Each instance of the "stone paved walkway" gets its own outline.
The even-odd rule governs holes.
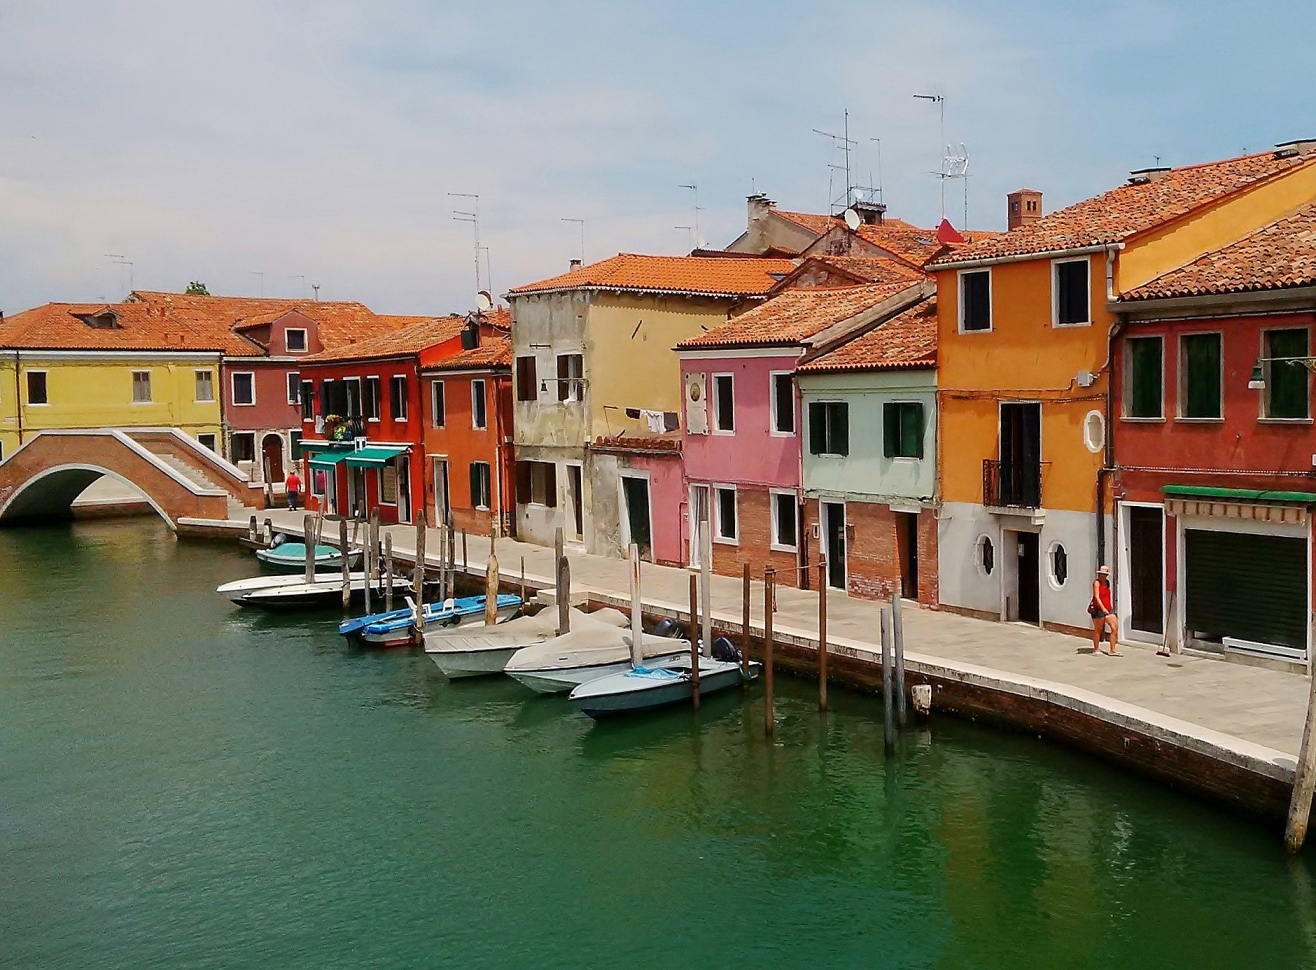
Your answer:
[[[1288,778],[1300,747],[1309,689],[1307,676],[1194,656],[1157,657],[1152,647],[1123,644],[1123,657],[1092,656],[1090,641],[1021,624],[1003,624],[907,606],[904,612],[906,659],[1008,678],[1035,692],[1061,690],[1085,704],[1095,703],[1125,714],[1131,711],[1169,729],[1283,768]],[[829,644],[876,651],[878,603],[828,591]],[[620,599],[628,595],[627,563],[569,550],[573,597],[587,590]],[[552,585],[552,549],[501,538],[495,545],[504,581],[519,577],[523,556],[527,580],[534,586]],[[817,639],[817,593],[779,586],[774,628],[781,633]],[[688,610],[688,571],[645,564],[642,588],[645,604],[672,610]],[[742,610],[742,584],[739,578],[712,577],[714,616],[739,624]],[[395,525],[384,530],[392,533],[395,552],[408,557],[415,553],[415,528]],[[487,536],[468,539],[469,571],[482,575],[489,548]],[[277,528],[300,533],[303,513],[267,512]],[[762,625],[762,583],[753,583],[752,626]],[[427,540],[428,562],[437,566],[436,535],[432,529]]]

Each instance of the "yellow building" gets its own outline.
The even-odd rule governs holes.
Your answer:
[[[621,255],[510,291],[515,377],[515,438],[518,486],[516,521],[518,537],[550,545],[558,528],[593,554],[620,555],[631,538],[643,545],[652,537],[654,515],[678,514],[683,491],[676,449],[662,450],[678,441],[683,392],[675,345],[726,322],[728,317],[759,302],[794,263],[787,259]],[[670,453],[670,462],[651,457]]]
[[[1267,153],[1177,169],[1161,168],[1134,172],[1124,186],[1043,217],[1040,193],[1024,189],[1009,196],[1009,232],[943,254],[928,265],[937,278],[939,318],[939,593],[941,605],[979,615],[1067,628],[1087,628],[1092,575],[1111,549],[1109,402],[1111,339],[1117,331],[1119,295],[1260,228],[1316,199],[1316,143],[1293,143]]]
[[[217,450],[222,438],[219,367],[224,356],[259,356],[260,349],[234,334],[221,320],[182,319],[142,302],[105,305],[49,304],[0,320],[0,448],[7,457],[36,431],[91,428],[177,428]]]

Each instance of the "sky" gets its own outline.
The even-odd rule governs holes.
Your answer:
[[[820,212],[845,188],[841,154],[823,131],[840,133],[849,111],[853,182],[880,186],[890,215],[932,226],[942,217],[940,106],[914,94],[942,95],[945,142],[967,148],[969,229],[1004,229],[1006,192],[1024,186],[1042,190],[1047,213],[1121,183],[1132,168],[1205,162],[1316,135],[1316,88],[1309,69],[1316,3],[1138,0],[950,0],[769,3],[676,0],[536,3],[301,0],[200,2],[189,0],[0,0],[0,310],[8,314],[50,301],[114,301],[135,288],[176,291],[199,279],[217,294],[304,297],[362,301],[381,313],[458,313],[475,305],[475,227],[453,211],[479,212],[480,286],[496,292],[562,272],[582,248],[589,262],[621,252],[680,253],[690,249],[696,218],[702,243],[723,248],[746,227],[745,196],[761,190],[787,209]],[[964,223],[964,182],[951,182],[945,212],[957,227]]]

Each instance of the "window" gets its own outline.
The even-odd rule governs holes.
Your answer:
[[[407,392],[405,376],[395,376],[390,379],[390,405],[392,419],[396,421],[407,421]]]
[[[794,435],[796,430],[795,425],[795,405],[793,375],[788,372],[771,373],[771,385],[773,432],[782,435]]]
[[[919,459],[923,458],[924,414],[923,404],[916,402],[885,402],[883,406],[884,442],[884,456],[890,458],[894,457]]]
[[[990,270],[961,271],[959,278],[960,288],[960,328],[962,332],[987,331],[991,330],[991,299]]]
[[[214,392],[213,372],[207,369],[195,371],[195,402],[200,403],[209,403],[215,401]]]
[[[733,376],[729,374],[718,374],[714,376],[713,399],[713,406],[715,422],[715,432],[729,434],[734,433],[735,424],[734,417],[734,385]]]
[[[1052,543],[1049,551],[1048,560],[1050,574],[1049,579],[1053,588],[1058,589],[1064,587],[1067,577],[1067,553],[1062,544]]]
[[[1084,259],[1060,261],[1053,263],[1054,322],[1056,326],[1090,325],[1090,302],[1089,261]]]
[[[287,375],[287,400],[289,405],[298,406],[301,402],[301,384],[299,372],[289,372]]]
[[[1163,417],[1163,349],[1161,337],[1140,337],[1127,339],[1126,387],[1124,397],[1125,416],[1129,418],[1158,419]]]
[[[345,378],[342,383],[345,391],[346,401],[343,413],[348,417],[357,418],[362,417],[362,383],[361,378]]]
[[[1220,419],[1222,415],[1221,390],[1221,333],[1216,333],[1186,335],[1181,338],[1182,402],[1181,416],[1190,419]]]
[[[301,413],[304,421],[309,421],[314,419],[314,386],[312,381],[303,381],[301,384]]]
[[[28,371],[27,376],[27,404],[32,405],[48,405],[47,388],[47,373],[43,371]]]
[[[797,542],[797,515],[795,494],[788,492],[774,492],[771,497],[772,505],[772,546],[788,549],[795,549]]]
[[[470,467],[470,476],[471,498],[472,507],[478,509],[489,509],[491,501],[490,465],[485,462],[471,462]]]
[[[255,461],[255,434],[250,432],[241,433],[233,433],[230,438],[230,460],[234,462]]]
[[[815,455],[848,456],[848,404],[841,402],[814,402],[809,404],[809,421],[810,452]]]
[[[716,522],[714,534],[719,541],[735,543],[738,539],[738,532],[736,490],[732,487],[714,487],[715,497]]]
[[[472,418],[472,427],[476,429],[485,429],[487,425],[486,381],[482,379],[471,380]]]
[[[383,466],[380,470],[380,504],[397,505],[398,473],[396,465],[390,463]]]
[[[1082,432],[1084,444],[1088,451],[1093,454],[1098,454],[1102,452],[1105,446],[1105,420],[1103,414],[1097,410],[1091,410],[1085,416],[1082,427]]]
[[[254,374],[250,372],[236,372],[231,375],[232,391],[232,400],[234,405],[246,406],[255,405]]]
[[[522,505],[531,504],[554,508],[557,503],[556,476],[556,465],[550,462],[532,461],[519,461],[516,466],[517,475],[516,492],[517,503]]]
[[[1283,363],[1284,359],[1308,357],[1308,331],[1303,328],[1268,331],[1264,333],[1264,356],[1271,359],[1266,365],[1264,400],[1264,413],[1267,418],[1290,419],[1304,419],[1310,417],[1309,403],[1310,374],[1305,364]]]
[[[517,356],[516,361],[516,397],[518,401],[537,401],[537,390],[536,359],[532,356]]]
[[[557,356],[557,373],[558,379],[557,400],[568,402],[578,402],[582,400],[581,383],[583,376],[583,356],[579,354],[565,354]]]
[[[991,539],[985,535],[981,535],[975,545],[975,563],[984,575],[990,576],[994,568],[994,548]]]
[[[285,342],[286,350],[290,353],[305,352],[307,348],[307,331],[304,329],[296,329],[290,328],[285,330]]]
[[[302,432],[299,430],[291,430],[288,432],[289,442],[289,453],[295,464],[301,457],[300,448],[300,444],[302,437]]]
[[[217,452],[217,446],[216,435],[213,433],[199,433],[197,436],[198,443],[207,448],[213,452]]]
[[[381,415],[380,400],[380,377],[366,377],[364,382],[363,415],[369,420],[378,421]]]
[[[150,403],[152,399],[151,392],[151,371],[132,371],[132,403]]]
[[[431,383],[431,413],[433,428],[444,428],[446,420],[446,405],[444,381],[436,380]]]

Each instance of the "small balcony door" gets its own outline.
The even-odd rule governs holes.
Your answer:
[[[1041,504],[1041,448],[1040,403],[1003,403],[1000,407],[1000,430],[999,505],[1008,507],[1039,508]]]

